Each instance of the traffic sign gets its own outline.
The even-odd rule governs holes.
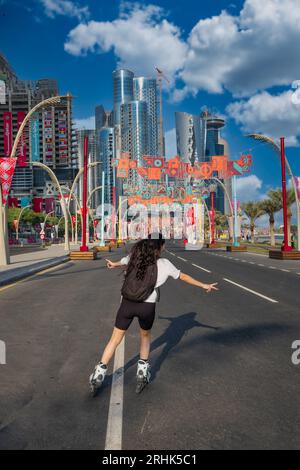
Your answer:
[[[40,239],[43,240],[45,239],[45,234],[40,234]]]

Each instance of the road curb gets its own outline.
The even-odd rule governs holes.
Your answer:
[[[64,256],[56,258],[56,259],[49,261],[41,262],[44,264],[38,263],[36,264],[39,266],[32,265],[28,267],[28,270],[24,270],[23,272],[17,273],[14,274],[9,277],[5,278],[7,279],[0,280],[0,287],[6,286],[13,283],[31,276],[36,274],[49,268],[57,266],[66,262],[70,261],[70,259],[69,255],[64,255]]]

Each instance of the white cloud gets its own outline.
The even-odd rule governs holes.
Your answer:
[[[102,53],[113,50],[118,60],[118,66],[131,69],[137,74],[153,75],[155,66],[161,67],[169,78],[173,80],[176,73],[182,66],[187,49],[186,44],[180,39],[180,29],[165,19],[163,10],[159,7],[152,5],[142,6],[144,5],[136,4],[124,4],[120,12],[119,18],[112,21],[101,22],[97,21],[91,21],[86,24],[80,24],[69,33],[65,46],[67,52],[74,55],[83,55],[89,52]]]
[[[177,153],[176,136],[176,129],[174,128],[165,133],[165,141],[166,157],[169,158],[173,157],[178,154]]]
[[[74,119],[74,126],[76,129],[83,130],[94,130],[95,128],[95,116],[90,116],[92,117],[78,119]]]
[[[166,19],[163,9],[155,5],[139,3],[121,3],[120,16],[112,21],[92,21],[80,24],[70,32],[65,44],[65,50],[72,55],[83,55],[89,52],[103,53],[114,51],[118,61],[118,66],[129,68],[139,74],[153,74],[155,65],[161,66],[174,84],[179,77],[183,82],[173,96],[175,102],[183,99],[188,93],[195,94],[201,89],[213,93],[222,93],[225,89],[237,96],[248,96],[259,91],[276,86],[288,86],[295,80],[300,79],[300,63],[297,45],[300,41],[300,1],[293,0],[245,0],[244,5],[239,13],[223,11],[216,16],[199,20],[188,34],[186,40],[182,40],[180,28]],[[65,0],[41,0],[45,3],[52,5],[51,15],[63,10],[61,4],[74,4]]]
[[[243,8],[237,17],[224,11],[220,15],[200,20],[192,30],[188,38],[189,52],[180,76],[191,91],[201,89],[214,93],[220,93],[226,89],[237,95],[250,95],[260,90],[269,88],[276,85],[288,85],[300,77],[300,65],[297,45],[300,40],[300,2],[295,0],[246,0]]]
[[[88,6],[81,7],[77,6],[77,4],[70,0],[40,0],[44,7],[46,15],[53,19],[57,15],[61,15],[65,16],[74,17],[81,21],[86,20],[90,15]]]
[[[265,195],[261,191],[263,185],[263,181],[255,175],[244,176],[246,177],[237,178],[237,197],[240,202],[256,201],[264,199]]]
[[[287,91],[274,95],[264,91],[253,96],[248,100],[241,100],[230,104],[227,108],[227,113],[235,120],[237,124],[241,125],[243,131],[251,133],[262,133],[278,140],[282,136],[286,136],[286,145],[293,146],[300,144],[297,138],[300,134],[299,121],[300,123],[300,105],[293,104],[292,99],[293,91]]]

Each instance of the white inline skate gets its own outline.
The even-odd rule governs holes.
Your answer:
[[[150,381],[151,374],[150,371],[150,363],[143,360],[139,360],[138,362],[137,373],[137,380],[136,393],[138,394],[142,392],[142,391],[145,387]]]
[[[107,366],[99,362],[96,366],[93,374],[91,374],[89,381],[91,389],[92,395],[95,396],[100,388],[105,378],[107,371]]]

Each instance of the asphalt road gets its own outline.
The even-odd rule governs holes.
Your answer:
[[[112,382],[113,362],[110,367],[110,374],[98,397],[92,399],[89,394],[88,377],[110,335],[119,301],[119,292],[122,280],[118,270],[106,270],[104,260],[70,263],[33,277],[10,288],[0,290],[0,339],[7,344],[7,365],[0,365],[0,449],[104,449],[107,442],[108,422],[113,436],[122,428],[120,446],[124,449],[300,449],[300,406],[299,402],[300,368],[291,363],[291,346],[294,340],[300,339],[300,264],[296,262],[277,262],[258,255],[230,254],[220,251],[185,252],[180,243],[170,243],[165,255],[183,271],[206,282],[219,282],[220,292],[209,294],[178,281],[170,280],[162,289],[154,326],[151,357],[153,381],[138,397],[135,393],[135,376],[138,348],[138,327],[136,321],[127,333],[124,357],[119,350],[118,357],[124,364],[124,379]],[[124,253],[120,250],[110,255],[111,259],[117,259]],[[111,406],[117,406],[118,413],[110,413]]]

